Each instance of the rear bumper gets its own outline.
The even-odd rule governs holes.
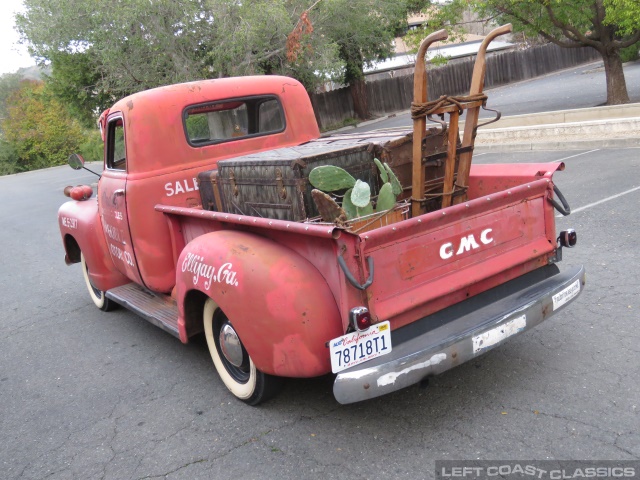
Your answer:
[[[534,327],[545,320],[572,301],[580,294],[585,283],[585,271],[583,266],[561,273],[554,264],[537,270],[392,332],[392,353],[338,373],[334,385],[334,395],[338,402],[345,404],[361,401],[383,395],[417,383],[430,376],[436,375],[472,359],[501,344],[510,337]]]

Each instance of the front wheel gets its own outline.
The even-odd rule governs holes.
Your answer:
[[[257,369],[228,318],[217,306],[212,299],[208,299],[204,308],[204,328],[207,344],[215,367],[222,381],[232,394],[245,403],[254,406],[270,398],[278,392],[282,384],[282,378],[266,374]]]
[[[81,253],[81,261],[85,282],[91,298],[96,307],[105,312],[110,311],[117,307],[117,304],[109,299],[105,297],[105,292],[98,289],[92,284],[89,275],[89,270],[85,260],[84,254]]]

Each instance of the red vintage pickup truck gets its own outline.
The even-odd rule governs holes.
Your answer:
[[[158,88],[125,97],[103,114],[100,121],[104,142],[104,167],[95,195],[83,188],[71,190],[72,199],[59,208],[59,223],[67,264],[80,263],[90,296],[97,307],[106,311],[120,303],[187,343],[192,336],[204,333],[216,370],[233,395],[252,406],[275,394],[284,377],[312,377],[335,373],[334,396],[341,404],[361,401],[404,388],[474,358],[542,322],[574,300],[584,287],[584,267],[562,271],[557,267],[564,246],[576,244],[574,231],[555,232],[553,174],[564,167],[561,163],[473,165],[470,172],[466,200],[445,208],[405,215],[398,221],[359,232],[337,224],[261,214],[259,201],[248,211],[203,204],[199,175],[234,161],[226,207],[238,197],[240,164],[243,158],[278,158],[335,141],[339,149],[350,143],[349,136],[321,138],[310,101],[302,85],[289,77],[265,76],[201,81]],[[81,158],[72,155],[72,167],[83,167]],[[282,203],[290,200],[281,189]]]

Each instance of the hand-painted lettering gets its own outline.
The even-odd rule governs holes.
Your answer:
[[[121,235],[121,234],[119,229],[115,227],[105,223],[104,228],[105,232],[109,238],[119,243],[124,243],[123,239],[122,241],[123,235]]]
[[[136,264],[133,260],[133,257],[130,252],[124,251],[116,245],[109,243],[109,249],[111,254],[114,259],[121,261],[132,267]]]
[[[451,242],[444,243],[439,250],[440,257],[444,260],[449,259],[454,256],[454,251],[456,256],[461,255],[465,253],[479,248],[483,245],[488,245],[494,242],[494,238],[489,236],[494,231],[490,228],[487,228],[480,233],[480,245],[473,234],[460,238],[457,250],[454,248],[454,244]]]
[[[194,275],[192,279],[194,285],[198,284],[200,279],[204,279],[203,287],[208,291],[213,283],[224,283],[233,286],[238,286],[238,282],[236,278],[237,272],[233,271],[233,265],[230,263],[225,263],[216,270],[216,267],[204,262],[204,257],[192,253],[188,253],[182,264],[182,272],[188,272]]]
[[[476,241],[473,234],[466,237],[461,238],[459,247],[455,255],[460,255],[465,252],[470,250],[479,248],[479,244]]]
[[[173,182],[166,183],[164,187],[165,188],[166,196],[170,197],[174,195],[190,192],[198,191],[199,189],[196,177],[190,180],[186,179]]]
[[[68,228],[73,229],[77,229],[77,219],[73,218],[65,217],[61,217],[61,221],[62,225]]]
[[[453,244],[449,242],[444,244],[440,247],[440,257],[443,259],[447,259],[452,257],[453,255]]]

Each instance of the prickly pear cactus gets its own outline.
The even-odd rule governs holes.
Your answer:
[[[309,181],[316,189],[311,192],[323,220],[341,225],[346,221],[374,213],[374,209],[371,200],[371,188],[367,183],[354,178],[345,170],[336,166],[328,165],[314,168],[309,175]],[[374,161],[379,172],[383,185],[378,195],[375,212],[381,212],[389,210],[395,206],[397,195],[402,193],[402,186],[394,173],[387,163],[383,163],[375,157]],[[323,193],[348,189],[343,198],[341,208],[332,197]]]
[[[351,201],[356,207],[360,208],[364,208],[370,203],[371,199],[371,192],[370,187],[367,183],[360,180],[357,180],[353,188],[351,195]]]
[[[323,220],[324,221],[333,223],[342,224],[347,220],[347,215],[343,209],[327,194],[316,189],[313,189],[311,193],[313,199]]]
[[[374,163],[376,164],[378,171],[383,183],[387,183],[389,181],[387,172],[385,168],[381,162],[376,158],[374,158]]]
[[[317,189],[327,192],[351,188],[355,185],[356,179],[345,170],[339,167],[330,165],[316,167],[309,173],[309,182]]]
[[[385,183],[381,188],[379,192],[376,207],[376,211],[380,212],[388,210],[394,207],[396,202],[396,196],[393,192],[392,185],[389,183]]]
[[[403,187],[394,173],[387,163],[383,164],[387,172],[389,181],[392,187],[393,194],[398,195],[402,193]]]
[[[349,189],[345,194],[343,198],[342,205],[343,210],[346,212],[348,219],[353,219],[358,217],[358,210],[356,206],[352,203],[351,198],[352,193],[353,189]]]

